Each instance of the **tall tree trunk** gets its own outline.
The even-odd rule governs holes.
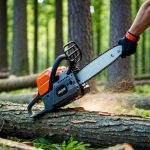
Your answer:
[[[134,65],[134,74],[137,75],[138,73],[138,49],[136,53],[135,52]],[[136,14],[138,12],[139,8],[139,0],[136,0]]]
[[[8,70],[8,66],[7,51],[7,0],[0,0],[0,72],[6,71]]]
[[[110,4],[111,10],[110,15],[111,13],[110,20],[110,47],[116,45],[119,38],[123,37],[129,28],[131,23],[131,0],[111,0],[111,6]],[[121,91],[132,90],[134,86],[133,87],[133,82],[131,74],[131,70],[130,57],[128,57],[123,59],[121,58],[111,65],[108,70],[108,86],[111,90],[116,91]]]
[[[97,40],[97,56],[100,54],[101,50],[101,12],[103,11],[101,11],[103,3],[102,0],[99,0],[96,4],[95,9],[95,13],[97,14],[94,14],[98,17],[96,17],[96,21],[95,24],[96,22],[96,26]]]
[[[146,42],[145,44],[146,40],[146,33],[145,31],[142,35],[142,67],[141,65],[142,69],[142,74],[145,74],[146,70],[145,61],[146,57],[145,59],[146,51],[146,47],[145,46]]]
[[[13,49],[12,62],[12,66],[11,70],[12,74],[18,75],[22,75],[30,73],[29,72],[28,60],[27,45],[27,24],[26,7],[26,0],[14,0],[14,19],[13,42]]]
[[[34,0],[34,53],[33,58],[34,56],[33,61],[34,59],[33,68],[33,72],[36,73],[38,72],[38,0]]]
[[[82,59],[80,63],[80,68],[81,68],[87,64],[89,63],[92,58],[93,49],[92,48],[92,31],[91,22],[90,5],[90,1],[88,0],[69,0],[68,2],[69,16],[68,21],[69,27],[68,31],[69,35],[69,41],[75,41],[79,46],[82,52]],[[95,87],[94,80],[92,80],[90,81],[91,89],[94,90],[95,90]]]
[[[63,17],[62,13],[63,15],[62,3],[63,5],[63,0],[55,0],[55,6],[56,10],[55,15],[56,20],[55,29],[56,36],[55,39],[55,57],[56,57],[63,53],[62,49],[63,45],[63,23],[62,21]]]
[[[48,22],[49,18],[50,17],[47,17],[46,28],[46,49],[47,47],[46,56],[46,68],[48,68],[50,64],[48,63],[50,62],[49,59],[49,51],[50,47],[49,42],[50,42],[49,39],[49,20]]]
[[[101,29],[100,25],[97,29],[97,56],[100,54],[101,50]]]
[[[149,58],[148,64],[150,64],[150,42],[148,44]],[[148,40],[150,41],[150,28],[148,34],[149,35]],[[150,72],[150,67],[149,65],[148,72],[149,74]]]

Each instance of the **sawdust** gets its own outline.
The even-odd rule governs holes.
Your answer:
[[[138,106],[140,109],[140,106],[144,108],[145,106],[150,107],[146,105],[148,104],[143,102],[149,102],[150,96],[132,95],[134,94],[128,93],[116,93],[104,92],[106,93],[88,94],[68,105],[67,107],[73,107],[71,108],[78,107],[83,107],[85,110],[90,111],[106,112],[111,113],[117,113],[128,114],[129,111],[132,111],[134,106]]]

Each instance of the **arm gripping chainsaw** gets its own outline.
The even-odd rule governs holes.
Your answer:
[[[34,119],[39,117],[43,115],[45,113],[50,111],[55,110],[81,97],[86,94],[89,90],[89,86],[86,82],[96,75],[111,64],[118,58],[119,58],[122,52],[122,46],[120,45],[114,47],[108,50],[104,53],[93,60],[88,64],[80,70],[77,66],[77,63],[81,60],[82,56],[81,50],[75,42],[69,42],[68,44],[63,47],[64,53],[56,58],[55,62],[52,68],[50,68],[44,71],[37,79],[38,92],[35,94],[33,100],[29,103],[28,108],[28,112],[30,117]],[[44,109],[41,111],[35,114],[32,113],[32,108],[37,102],[42,101],[44,104]],[[69,67],[59,67],[60,63],[64,60],[67,60]]]

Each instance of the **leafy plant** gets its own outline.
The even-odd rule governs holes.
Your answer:
[[[145,85],[143,86],[135,86],[135,93],[140,94],[150,94],[150,86],[149,85]]]
[[[40,148],[48,150],[87,150],[87,148],[91,145],[87,144],[83,143],[85,142],[79,142],[72,138],[70,138],[70,140],[68,142],[64,141],[63,143],[59,145],[60,144],[54,144],[53,141],[50,140],[45,138],[38,138],[32,141],[34,147]]]
[[[7,139],[17,142],[23,142],[23,140],[16,137],[12,137],[8,136]]]
[[[57,150],[57,147],[56,149],[52,141],[48,139],[44,138],[38,138],[32,141],[34,147],[40,148],[48,150]]]
[[[61,145],[61,150],[86,150],[87,148],[88,147],[91,145],[87,144],[83,143],[85,142],[79,142],[72,138],[70,138],[70,141],[69,139],[68,144],[65,140]]]
[[[133,110],[132,110],[134,114],[144,117],[150,117],[150,110],[141,109],[137,108],[134,106],[133,105]]]

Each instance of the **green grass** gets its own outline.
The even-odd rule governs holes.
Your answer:
[[[130,112],[130,114],[137,115],[143,117],[150,117],[150,110],[141,109],[137,108],[134,106],[133,107],[133,108]]]
[[[138,94],[143,94],[150,95],[150,85],[145,85],[141,86],[135,86],[135,88],[134,92]]]

